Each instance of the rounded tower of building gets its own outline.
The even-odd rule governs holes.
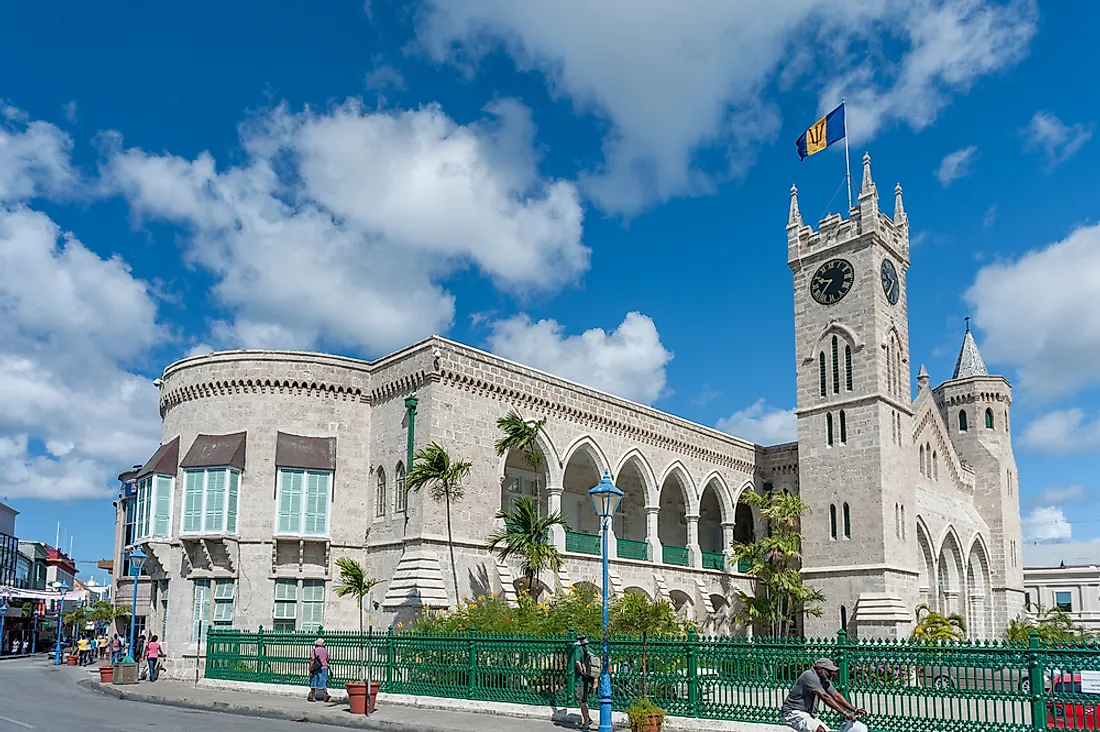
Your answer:
[[[967,562],[988,562],[991,587],[968,587],[969,593],[981,597],[991,611],[994,627],[1001,628],[1022,611],[1024,601],[1021,536],[1017,469],[1012,448],[1010,408],[1012,399],[1011,385],[1005,377],[989,373],[970,329],[967,317],[967,326],[952,378],[934,389],[933,396],[960,460],[972,468],[975,474],[974,505],[990,528],[992,545],[987,547],[988,557],[973,552]],[[981,575],[975,570],[967,579]]]

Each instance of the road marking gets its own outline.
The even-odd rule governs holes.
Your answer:
[[[32,725],[16,720],[1,716],[0,715],[0,720],[12,723],[28,729],[34,729],[36,728]]]

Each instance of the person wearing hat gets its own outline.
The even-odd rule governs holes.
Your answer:
[[[595,675],[593,665],[593,655],[589,650],[586,636],[582,634],[577,636],[572,657],[572,663],[574,679],[574,691],[582,717],[580,730],[590,730],[593,724],[588,704],[588,699],[595,682]]]
[[[310,677],[310,690],[308,698],[308,702],[321,701],[330,701],[327,692],[327,683],[329,668],[329,653],[322,638],[318,638],[311,653],[309,673]]]
[[[832,660],[827,658],[819,658],[812,667],[801,674],[792,687],[781,708],[781,714],[784,724],[798,732],[832,732],[817,716],[820,702],[840,713],[846,721],[839,727],[839,732],[867,732],[868,728],[856,718],[866,714],[865,709],[853,707],[830,682],[835,677],[839,669]]]

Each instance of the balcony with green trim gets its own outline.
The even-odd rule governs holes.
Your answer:
[[[601,540],[599,535],[568,531],[565,532],[566,540],[566,551],[570,552],[600,556],[601,552]]]
[[[664,564],[687,567],[690,563],[690,557],[687,547],[671,546],[666,544],[662,544],[662,560]]]
[[[724,554],[720,552],[716,552],[702,551],[702,569],[725,570],[727,566]]]
[[[646,541],[640,541],[621,538],[617,538],[617,558],[640,561],[648,561],[648,545]]]

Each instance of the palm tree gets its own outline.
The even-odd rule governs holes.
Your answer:
[[[539,433],[546,423],[546,419],[534,420],[525,420],[514,409],[506,415],[499,418],[496,423],[503,436],[494,444],[498,457],[502,457],[514,450],[520,453],[526,463],[536,470],[544,463],[545,459],[543,454],[537,443]],[[538,482],[536,478],[536,496],[539,489]]]
[[[451,512],[451,503],[462,499],[464,492],[461,481],[468,476],[472,466],[469,461],[454,461],[444,448],[434,441],[415,453],[412,465],[406,475],[406,487],[418,493],[422,488],[427,487],[433,500],[444,500],[446,507],[447,533],[456,604],[458,603],[458,583],[454,552]]]
[[[341,598],[351,596],[357,600],[359,612],[360,656],[360,680],[367,681],[364,669],[364,664],[362,643],[363,627],[363,601],[380,582],[380,580],[368,578],[362,565],[356,560],[346,557],[336,559],[336,564],[340,571],[339,582],[334,589],[335,594]]]
[[[115,625],[116,621],[122,618],[129,617],[131,610],[130,605],[112,605],[109,601],[103,600],[98,600],[90,607],[90,617],[96,624],[98,628],[102,623],[106,628],[111,628],[117,631]]]
[[[562,526],[566,531],[570,530],[568,522],[560,512],[540,519],[537,505],[532,497],[522,496],[516,500],[512,510],[500,509],[495,518],[504,520],[504,529],[493,532],[488,538],[488,548],[503,560],[516,556],[521,558],[528,592],[537,600],[539,572],[543,569],[560,570],[562,563],[560,552],[548,540],[550,526]]]
[[[954,614],[947,615],[936,612],[927,604],[920,604],[916,610],[917,622],[912,634],[912,639],[927,641],[958,641],[964,639],[966,631],[964,618],[960,615]]]
[[[89,613],[85,607],[77,607],[66,611],[62,615],[62,623],[66,626],[71,626],[72,630],[72,638],[76,641],[77,632],[77,628],[83,626],[87,621]]]

